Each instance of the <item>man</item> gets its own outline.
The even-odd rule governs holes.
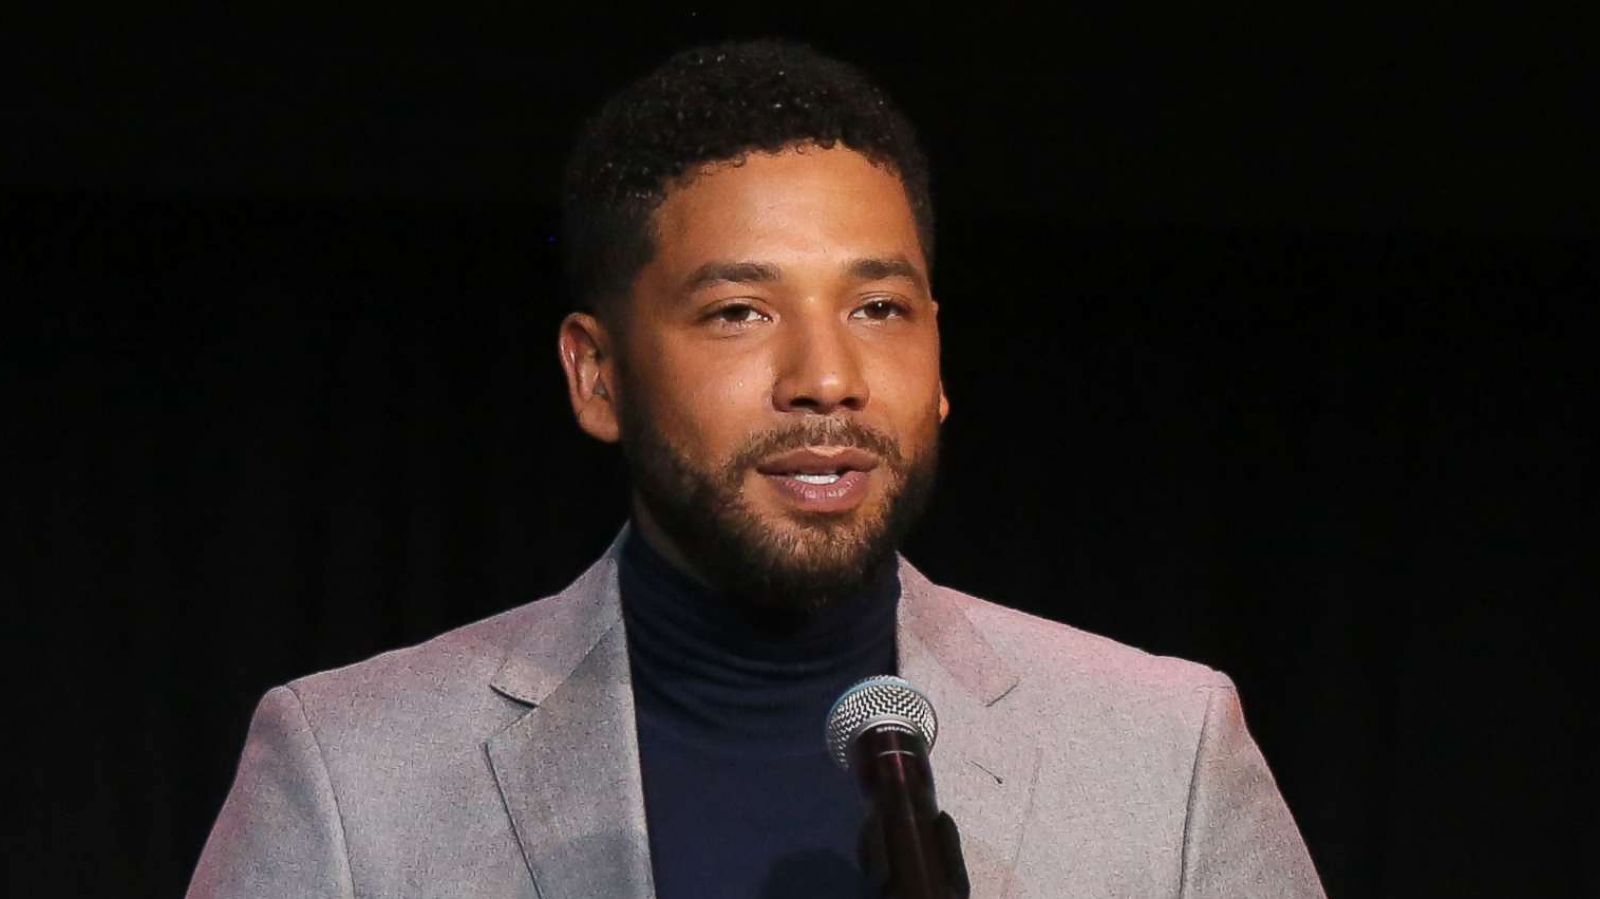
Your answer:
[[[865,896],[855,851],[864,815],[849,776],[831,766],[821,738],[825,711],[844,688],[864,676],[896,672],[930,695],[942,722],[932,761],[940,804],[957,821],[973,896],[1320,896],[1315,872],[1223,675],[1183,661],[1159,658],[931,584],[895,551],[933,484],[939,426],[949,411],[939,375],[938,307],[929,288],[933,227],[925,163],[908,123],[858,71],[793,45],[759,42],[690,50],[612,99],[580,138],[567,179],[564,241],[570,280],[582,309],[562,322],[558,347],[578,425],[598,440],[621,443],[633,481],[631,522],[604,556],[566,591],[413,647],[271,690],[256,713],[236,781],[196,870],[191,896]]]

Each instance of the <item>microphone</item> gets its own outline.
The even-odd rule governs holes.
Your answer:
[[[900,677],[876,675],[849,687],[834,703],[827,716],[826,731],[829,754],[842,769],[855,772],[869,811],[862,842],[862,863],[869,877],[879,881],[880,895],[902,899],[965,899],[970,891],[954,821],[937,808],[928,756],[937,736],[937,718],[927,696]]]

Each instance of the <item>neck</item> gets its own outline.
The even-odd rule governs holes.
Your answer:
[[[632,520],[634,524],[633,533],[643,540],[646,545],[674,568],[706,589],[713,589],[709,578],[696,566],[692,563],[676,542],[659,525],[636,491],[631,500]]]

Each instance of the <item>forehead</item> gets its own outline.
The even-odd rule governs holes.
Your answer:
[[[658,249],[652,267],[680,270],[719,260],[766,260],[780,264],[839,263],[865,256],[903,256],[925,271],[915,220],[902,182],[896,173],[847,148],[803,146],[772,153],[753,153],[740,160],[708,164],[669,192],[653,217]]]

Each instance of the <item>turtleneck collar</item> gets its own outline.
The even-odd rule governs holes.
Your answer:
[[[830,705],[846,687],[865,676],[894,672],[896,613],[900,590],[895,559],[891,556],[859,594],[811,614],[777,622],[772,617],[707,587],[665,559],[636,528],[631,528],[620,553],[619,583],[639,714],[678,738],[712,749],[762,745],[777,751],[811,752],[821,750],[824,718]]]

